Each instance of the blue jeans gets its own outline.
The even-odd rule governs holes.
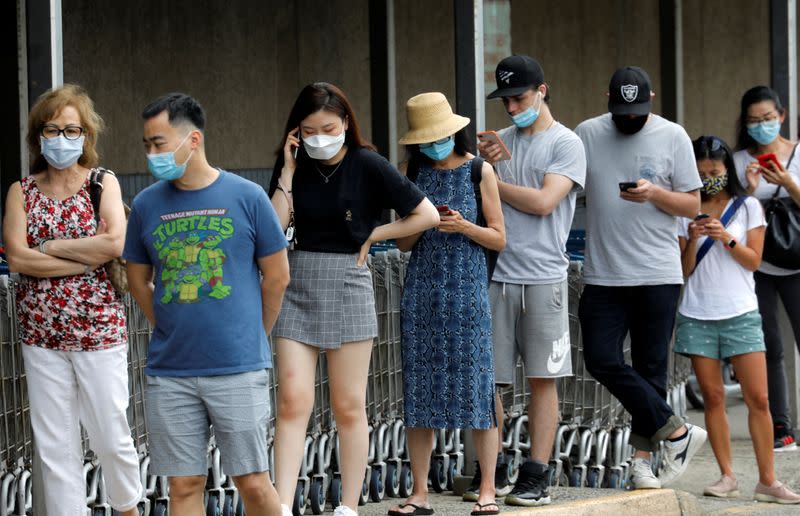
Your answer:
[[[585,364],[588,371],[619,400],[632,417],[631,432],[631,444],[639,450],[655,450],[658,443],[683,425],[682,419],[674,415],[666,400],[668,356],[681,285],[664,285],[621,287],[586,285],[580,300],[579,313],[582,331]],[[631,339],[631,366],[624,361],[623,344],[629,332]]]

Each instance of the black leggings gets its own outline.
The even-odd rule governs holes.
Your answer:
[[[755,272],[755,288],[761,315],[766,349],[766,354],[770,411],[775,425],[783,425],[787,430],[792,429],[786,373],[784,362],[784,348],[779,321],[778,295],[781,300],[789,317],[796,343],[800,350],[800,273],[787,276],[778,276]]]

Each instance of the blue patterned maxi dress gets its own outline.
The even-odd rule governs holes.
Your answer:
[[[401,332],[402,337],[405,425],[412,428],[463,428],[486,429],[495,426],[491,312],[488,294],[486,262],[483,249],[464,235],[428,230],[420,238],[413,250],[407,272],[402,301]],[[471,160],[452,170],[433,169],[429,164],[420,167],[417,184],[435,206],[446,204],[471,222],[476,223],[477,212],[471,173]]]

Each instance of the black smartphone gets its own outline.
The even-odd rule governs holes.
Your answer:
[[[694,221],[697,221],[710,218],[711,217],[707,214],[701,213],[694,218]]]
[[[621,192],[625,192],[629,189],[638,187],[637,186],[637,182],[620,182],[619,184],[619,188]]]

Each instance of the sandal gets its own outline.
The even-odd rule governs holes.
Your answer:
[[[427,507],[423,507],[419,505],[411,503],[400,504],[398,508],[413,507],[414,511],[410,512],[406,512],[394,510],[389,510],[388,513],[389,516],[429,516],[434,514],[433,508]],[[498,514],[496,513],[490,513],[493,514]]]
[[[480,509],[471,511],[471,516],[479,516],[496,515],[500,513],[499,506],[496,502],[492,502],[484,504],[476,503],[475,505]],[[484,509],[487,507],[493,507],[497,507],[497,509]]]

